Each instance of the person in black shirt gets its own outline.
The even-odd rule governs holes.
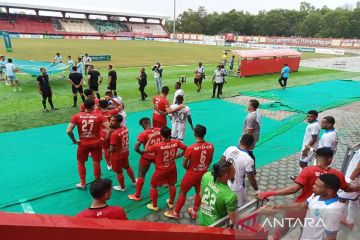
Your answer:
[[[46,69],[42,67],[41,69],[40,67],[41,76],[40,74],[37,78],[37,86],[39,90],[39,92],[42,97],[42,103],[44,110],[44,112],[48,112],[48,111],[46,107],[46,100],[47,98],[52,110],[58,110],[58,109],[54,107],[52,100],[52,92],[49,81],[49,77],[46,72]]]
[[[72,107],[76,107],[77,105],[77,93],[79,93],[81,97],[83,102],[85,101],[85,97],[83,93],[83,86],[82,88],[83,82],[83,78],[82,74],[77,72],[77,66],[73,66],[72,69],[73,72],[69,74],[69,81],[72,86],[73,99],[73,103],[74,103]]]
[[[96,94],[97,98],[100,99],[99,89],[99,85],[102,81],[103,78],[97,70],[95,70],[93,65],[90,65],[88,69],[89,69],[88,74],[88,78],[89,88],[93,90]]]
[[[113,93],[116,97],[117,96],[116,87],[117,78],[117,74],[115,70],[113,70],[113,66],[112,65],[108,65],[108,71],[109,69],[108,76],[108,89],[113,91]]]
[[[144,100],[149,96],[145,93],[145,91],[144,90],[147,84],[147,74],[145,72],[145,68],[141,68],[140,72],[140,76],[137,78],[139,85],[139,90],[141,94],[141,99]]]

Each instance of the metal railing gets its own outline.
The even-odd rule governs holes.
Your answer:
[[[353,157],[356,151],[358,151],[360,148],[360,143],[355,145],[347,147],[347,150],[345,154],[344,160],[342,165],[341,172],[345,175],[348,168],[349,164]]]

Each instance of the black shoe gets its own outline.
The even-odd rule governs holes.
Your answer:
[[[76,105],[72,105],[71,107],[76,108],[77,106]]]
[[[54,107],[52,108],[50,109],[52,110],[59,110],[59,108]]]
[[[214,94],[213,96],[212,94],[211,98],[215,98]]]

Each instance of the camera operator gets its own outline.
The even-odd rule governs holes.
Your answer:
[[[156,90],[156,91],[158,95],[161,91],[162,87],[162,78],[163,70],[160,63],[159,62],[157,63],[153,66],[152,70],[154,73],[155,82]]]

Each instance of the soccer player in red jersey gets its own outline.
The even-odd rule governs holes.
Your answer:
[[[153,123],[153,127],[156,128],[161,128],[167,126],[167,120],[166,115],[175,112],[185,107],[184,106],[183,104],[179,105],[176,109],[170,109],[170,105],[166,97],[169,93],[169,87],[165,86],[162,89],[162,90],[161,94],[153,97],[153,103],[154,109],[152,117]]]
[[[189,190],[194,186],[196,193],[194,201],[194,207],[188,209],[188,213],[192,219],[196,219],[196,213],[200,206],[201,200],[200,193],[200,189],[202,176],[206,173],[211,162],[213,157],[214,150],[214,146],[203,139],[206,134],[206,127],[201,125],[197,125],[194,130],[195,140],[196,138],[196,143],[188,147],[187,148],[184,155],[184,161],[183,166],[187,171],[181,182],[179,197],[178,197],[174,211],[166,212],[165,211],[164,215],[170,218],[180,219],[180,212],[186,200],[186,195]]]
[[[134,148],[136,152],[140,154],[141,156],[139,163],[138,178],[136,182],[136,193],[128,195],[128,198],[132,200],[139,201],[141,200],[141,193],[144,183],[144,179],[147,172],[155,158],[155,154],[146,152],[140,150],[140,146],[142,145],[145,147],[151,136],[156,132],[160,133],[160,128],[152,128],[150,119],[145,117],[140,120],[139,123],[143,128],[145,130],[139,134],[137,141]],[[164,140],[160,134],[153,137],[149,146],[160,142]]]
[[[73,115],[71,119],[67,129],[67,133],[74,144],[78,144],[77,154],[78,168],[80,179],[80,183],[75,186],[83,189],[86,187],[86,179],[85,181],[86,173],[85,163],[87,160],[90,152],[93,160],[94,172],[95,179],[99,179],[101,174],[100,162],[102,158],[101,136],[100,134],[101,126],[107,131],[109,124],[107,120],[103,116],[93,113],[95,104],[93,99],[88,99],[84,101],[85,108],[85,112],[81,112],[77,114]],[[80,140],[78,142],[74,136],[73,129],[77,127]]]
[[[122,207],[114,206],[108,206],[107,201],[111,198],[112,192],[112,181],[108,179],[98,179],[91,183],[90,188],[90,193],[93,198],[93,202],[89,208],[81,212],[76,215],[77,217],[94,218],[103,218],[117,220],[128,220],[125,212]]]
[[[313,193],[313,187],[316,181],[320,175],[327,173],[332,174],[338,177],[341,183],[341,189],[346,192],[355,192],[360,190],[360,186],[356,185],[349,185],[346,181],[344,175],[339,171],[330,167],[334,154],[333,150],[330,148],[318,148],[315,155],[316,162],[316,166],[312,166],[306,167],[302,170],[300,174],[295,180],[293,184],[285,188],[277,190],[266,192],[259,193],[258,198],[261,199],[266,199],[272,196],[280,196],[293,194],[297,192],[301,189],[303,190],[294,202],[299,203],[306,201]],[[275,229],[274,239],[281,239],[285,235],[288,230],[288,225],[284,225],[286,226],[280,229]],[[306,212],[301,213],[294,211],[290,211],[285,215],[291,218],[303,220],[305,216]]]
[[[95,98],[94,93],[93,95],[93,90],[89,89],[85,89],[84,92],[85,97],[86,95],[86,99],[90,99],[94,100],[95,104],[95,109],[97,108],[99,101],[99,99]],[[84,103],[81,103],[80,108],[80,112],[85,112],[85,108]]]
[[[158,192],[157,187],[160,187],[165,180],[169,186],[169,193],[170,199],[166,200],[168,207],[172,210],[174,201],[176,194],[177,170],[176,168],[175,159],[181,157],[184,152],[178,155],[177,154],[179,149],[185,150],[186,146],[180,140],[171,139],[171,129],[167,127],[163,127],[160,131],[161,136],[164,138],[164,141],[150,146],[152,139],[156,137],[160,133],[155,132],[150,138],[145,147],[145,152],[151,152],[155,154],[155,171],[152,177],[151,182],[150,196],[152,203],[148,204],[147,208],[154,211],[160,210],[157,204],[158,196]]]
[[[98,104],[99,108],[95,109],[94,113],[102,115],[107,119],[110,124],[110,120],[113,115],[118,114],[121,109],[121,105],[112,99],[106,96],[105,95],[104,99],[100,99]],[[107,164],[108,170],[111,170],[111,163],[109,155],[108,150],[110,146],[110,142],[108,141],[104,141],[107,133],[103,127],[101,130],[102,148],[103,146],[104,156]],[[109,105],[109,101],[110,101],[117,107],[111,110],[108,109]]]
[[[108,151],[110,155],[110,159],[113,171],[117,174],[117,179],[119,183],[119,186],[114,186],[113,189],[119,191],[125,191],[124,175],[122,169],[125,169],[132,182],[134,186],[136,182],[133,171],[129,165],[129,135],[127,127],[121,125],[123,118],[120,114],[118,114],[111,117],[110,124],[110,129],[106,137],[106,139],[110,138],[110,147]]]

